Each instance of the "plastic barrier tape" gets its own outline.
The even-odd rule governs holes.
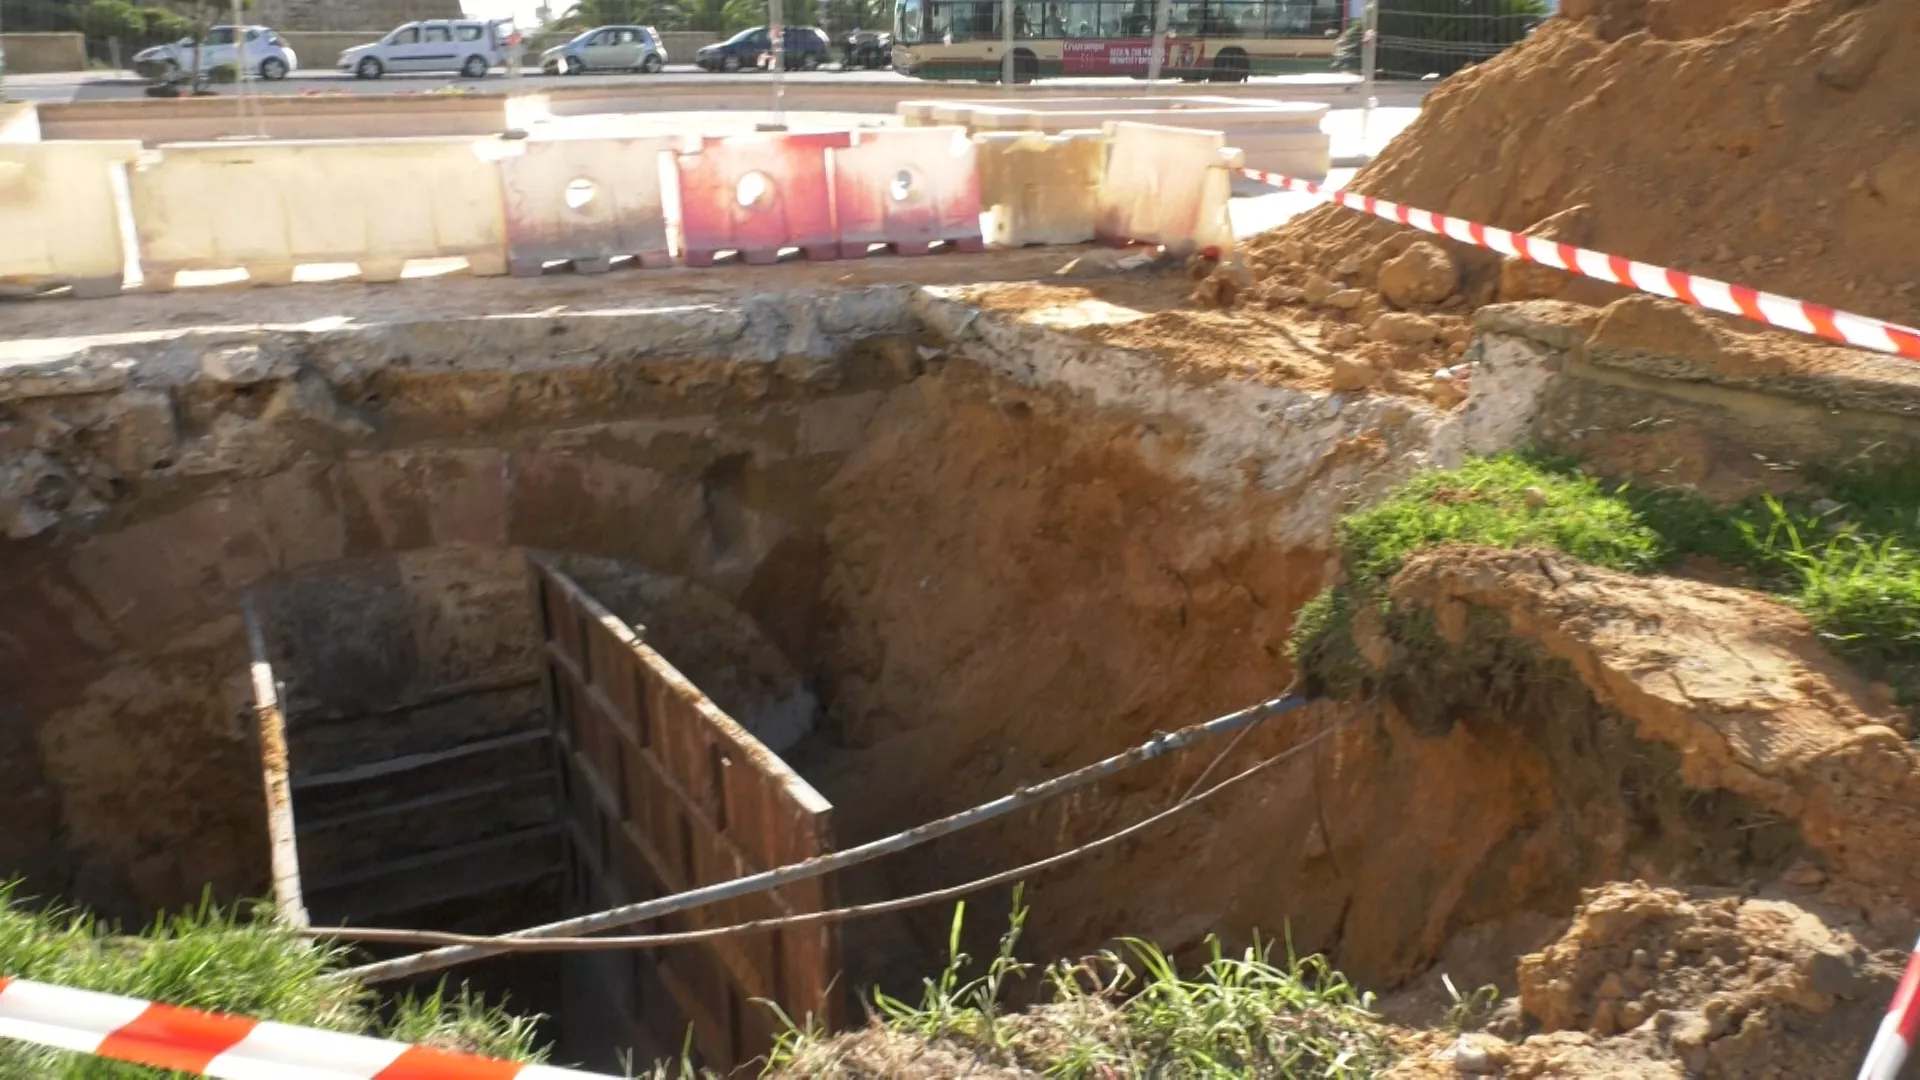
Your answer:
[[[1897,1080],[1916,1038],[1920,1033],[1920,944],[1916,944],[1890,1006],[1859,1074],[1859,1080]]]
[[[1450,217],[1277,174],[1243,168],[1243,176],[1287,190],[1304,193],[1410,227],[1550,267],[1708,309],[1874,351],[1920,360],[1920,330],[1791,298]]]
[[[613,1078],[549,1067],[518,1064],[370,1038],[234,1017],[0,976],[0,1036],[95,1056],[232,1080],[609,1080]]]

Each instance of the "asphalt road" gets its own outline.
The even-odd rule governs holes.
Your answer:
[[[328,69],[302,69],[279,82],[251,81],[249,92],[287,96],[309,93],[342,93],[358,95],[420,94],[451,88],[498,92],[508,89],[512,80],[497,71],[484,80],[469,80],[441,74],[390,74],[378,80],[363,80]],[[128,73],[87,72],[49,75],[8,76],[4,85],[5,96],[19,99],[56,102],[142,98],[147,84]],[[656,82],[726,84],[770,79],[762,73],[706,74],[691,65],[672,65],[657,75],[601,74],[559,77],[545,76],[530,68],[519,82],[524,88]],[[1320,100],[1339,106],[1358,106],[1359,88],[1353,81],[1330,73],[1324,76],[1295,76],[1252,79],[1253,86],[1270,86],[1273,96],[1297,100]],[[966,87],[978,84],[937,82],[906,77],[891,71],[822,71],[785,73],[788,83],[846,84],[851,82],[899,85],[903,97],[926,95],[928,87]],[[1382,84],[1377,91],[1378,103],[1386,106],[1417,105],[1432,83]],[[1138,79],[1074,80],[1075,85],[1138,91],[1144,88]],[[231,87],[218,87],[218,94],[232,94]]]

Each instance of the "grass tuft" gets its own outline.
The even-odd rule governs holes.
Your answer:
[[[1310,1078],[1332,1080],[1372,1076],[1389,1063],[1392,1055],[1367,996],[1317,956],[1297,957],[1289,947],[1285,963],[1273,961],[1270,946],[1255,945],[1236,956],[1225,953],[1216,939],[1209,939],[1210,958],[1189,976],[1158,946],[1138,939],[1078,963],[1059,962],[1046,969],[1041,1003],[1022,1011],[1008,1011],[1002,995],[1034,969],[1013,956],[1027,914],[1017,892],[1012,917],[996,954],[978,977],[964,977],[972,962],[958,947],[965,906],[956,907],[946,971],[925,983],[917,1004],[875,994],[876,1030],[833,1039],[790,1026],[768,1072],[783,1077],[964,1075],[997,1070],[1017,1070],[1073,1080],[1084,1078]],[[908,1047],[889,1053],[870,1049],[875,1036],[906,1040]],[[927,1067],[934,1058],[943,1062],[937,1072]]]
[[[24,979],[305,1026],[419,1042],[520,1061],[541,1061],[534,1018],[515,1016],[464,991],[452,995],[442,989],[401,999],[384,1015],[374,994],[359,985],[332,976],[346,965],[345,949],[309,943],[275,922],[267,905],[222,910],[207,900],[185,913],[161,916],[140,935],[126,935],[82,912],[30,908],[20,896],[18,883],[0,883],[0,972]],[[0,1039],[0,1076],[76,1080],[134,1080],[181,1075]]]
[[[1689,559],[1710,559],[1797,606],[1835,650],[1871,676],[1890,681],[1906,704],[1920,699],[1920,462],[1816,473],[1814,489],[1784,499],[1764,494],[1724,508],[1684,490],[1606,484],[1580,474],[1564,459],[1510,453],[1470,461],[1459,468],[1426,473],[1401,486],[1382,502],[1342,521],[1338,538],[1346,580],[1302,609],[1289,647],[1310,691],[1351,692],[1364,673],[1352,643],[1352,619],[1370,603],[1385,611],[1385,584],[1413,554],[1448,544],[1554,549],[1591,564],[1635,573],[1673,568]]]
[[[1650,570],[1666,555],[1662,538],[1641,521],[1630,505],[1592,479],[1539,460],[1511,454],[1473,460],[1456,469],[1421,474],[1402,486],[1384,502],[1346,518],[1339,531],[1343,556],[1349,578],[1379,582],[1391,577],[1415,552],[1450,543],[1506,548],[1549,547],[1588,562],[1621,570]]]

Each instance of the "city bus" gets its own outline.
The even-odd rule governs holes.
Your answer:
[[[1162,74],[1187,80],[1244,81],[1249,75],[1294,73],[1327,69],[1349,17],[1345,0],[1173,0],[1162,61]],[[1157,0],[1018,0],[1013,5],[1014,80],[1021,83],[1040,77],[1145,76],[1149,67]],[[918,78],[999,80],[1004,47],[1001,0],[894,0],[893,58],[895,69]]]

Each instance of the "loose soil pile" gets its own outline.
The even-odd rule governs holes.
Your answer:
[[[1356,178],[1351,189],[1427,209],[1903,322],[1920,320],[1920,135],[1920,15],[1920,8],[1882,0],[1573,0],[1526,42],[1436,88],[1417,121]],[[1464,396],[1462,356],[1471,312],[1489,303],[1555,298],[1602,306],[1620,300],[1626,291],[1417,232],[1341,207],[1323,207],[1248,243],[1244,263],[1197,275],[1139,274],[1122,283],[1063,281],[1050,299],[1025,290],[999,306],[1071,305],[1080,290],[1141,317],[1082,327],[1083,335],[1163,353],[1181,370],[1282,380],[1306,388],[1397,394],[1451,406]]]
[[[1920,8],[1887,0],[1569,0],[1558,17],[1509,53],[1449,80],[1429,96],[1419,119],[1355,179],[1351,189],[1424,208],[1905,322],[1920,316],[1920,273],[1911,256],[1920,239],[1920,93]],[[1342,286],[1386,293],[1390,307],[1420,308],[1421,295],[1398,300],[1378,271],[1406,231],[1343,208],[1328,206],[1253,241],[1250,252],[1258,295],[1291,301],[1316,275]],[[1547,296],[1601,303],[1619,297],[1620,290],[1435,240],[1455,257],[1466,306]]]

